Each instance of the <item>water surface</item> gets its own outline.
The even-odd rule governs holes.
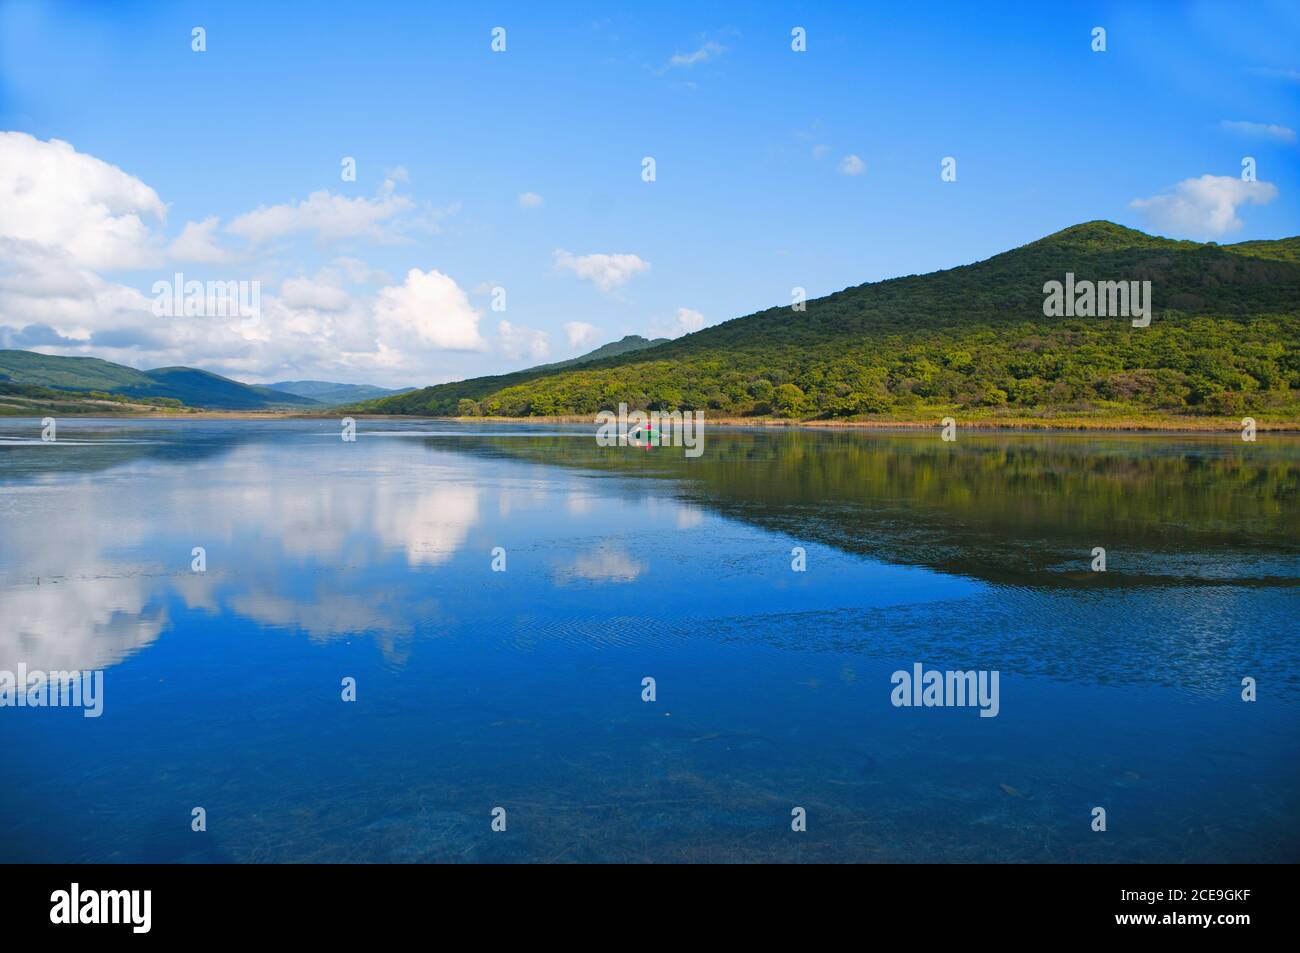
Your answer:
[[[362,420],[356,443],[340,441],[337,421],[60,421],[56,444],[41,443],[39,420],[0,420],[0,669],[105,669],[105,714],[90,720],[73,710],[0,708],[0,861],[1294,861],[1300,858],[1300,623],[1300,443],[1293,438],[967,434],[948,444],[932,433],[710,430],[698,460],[673,449],[598,448],[590,428]],[[894,708],[890,675],[919,661],[929,668],[999,670],[1000,714],[985,719],[972,708]],[[190,831],[192,807],[206,808],[208,831]],[[1241,701],[1244,676],[1258,680],[1259,701]],[[807,832],[790,831],[792,808],[807,810]],[[1107,809],[1107,832],[1090,830],[1093,807]],[[1107,572],[1090,571],[1095,546],[1107,549]],[[506,808],[507,831],[490,830],[492,808]],[[357,702],[340,700],[343,678],[356,679]],[[206,549],[207,572],[191,571],[192,549]],[[642,702],[643,678],[656,679],[657,700]],[[505,549],[506,572],[492,571],[494,547]],[[790,569],[795,547],[806,552],[806,572]]]

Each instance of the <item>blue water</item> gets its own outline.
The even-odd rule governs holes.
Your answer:
[[[590,428],[362,420],[356,443],[340,441],[338,421],[67,421],[54,444],[41,444],[39,421],[0,420],[0,669],[104,669],[104,715],[91,719],[72,709],[0,708],[0,860],[52,862],[601,861],[1294,861],[1300,858],[1300,555],[1293,530],[1300,444],[1278,437],[1259,449],[1181,438],[987,437],[939,448],[937,435],[711,431],[699,461],[671,449],[595,448]],[[918,662],[929,668],[999,670],[1001,710],[893,707],[890,674]],[[1108,573],[1089,572],[1089,549],[1112,541]],[[1241,700],[1241,677],[1258,679],[1258,701]],[[791,571],[792,547],[806,549],[807,572]],[[207,572],[191,571],[193,547],[206,548]],[[193,807],[206,809],[207,831],[191,831]],[[807,831],[791,831],[793,808],[806,809]],[[1106,808],[1106,832],[1090,829],[1095,806]],[[506,549],[506,572],[492,571],[493,547]],[[506,831],[491,830],[493,808],[506,809]],[[642,701],[644,677],[656,679],[657,700]],[[340,698],[346,677],[356,679],[357,701]]]

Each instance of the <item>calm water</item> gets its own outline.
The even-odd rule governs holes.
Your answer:
[[[340,441],[338,422],[61,421],[56,444],[41,444],[38,420],[0,420],[0,669],[105,669],[104,715],[92,720],[71,709],[0,708],[0,860],[5,861],[1286,861],[1300,860],[1300,440],[1265,435],[1254,445],[1232,438],[961,435],[954,445],[925,434],[710,431],[698,460],[671,449],[598,448],[588,428],[362,421],[356,443]],[[928,668],[999,670],[1000,714],[982,719],[975,708],[894,708],[890,675],[919,661]],[[1089,571],[1093,546],[1107,548],[1108,572]],[[1257,679],[1259,701],[1241,701],[1242,677]],[[206,808],[208,831],[190,831],[192,807]],[[1107,832],[1090,830],[1093,806],[1107,809]],[[807,809],[807,832],[791,832],[793,807]],[[207,572],[191,571],[193,547],[206,548]],[[791,571],[792,548],[806,549],[807,572]],[[356,678],[357,701],[340,700],[343,678]],[[492,548],[505,548],[507,572],[492,572]],[[507,831],[489,829],[496,806],[507,809]],[[656,678],[657,700],[642,702],[642,678]]]

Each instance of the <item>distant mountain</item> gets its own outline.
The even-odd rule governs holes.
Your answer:
[[[622,354],[426,388],[357,407],[369,413],[514,416],[587,415],[625,402],[634,409],[699,409],[728,416],[772,416],[798,419],[892,417],[935,420],[951,412],[966,417],[1167,414],[1232,416],[1269,414],[1284,420],[1300,419],[1300,237],[1226,245],[1164,239],[1102,220],[1080,224],[975,264],[855,286],[812,301],[800,312],[786,304]],[[1151,281],[1152,320],[1148,327],[1133,327],[1128,317],[1045,316],[1045,283],[1065,282],[1067,273],[1090,282]]]
[[[408,392],[414,388],[390,389],[369,385],[348,384],[314,380],[286,381],[266,385],[272,390],[295,395],[314,401],[323,406],[334,406],[379,398]]]
[[[671,339],[665,338],[650,339],[634,334],[626,336],[618,341],[609,343],[578,357],[564,361],[541,365],[527,369],[523,373],[532,373],[540,371],[550,371],[596,360],[613,357],[666,343]]]
[[[139,399],[170,399],[191,407],[230,410],[310,409],[322,406],[309,398],[242,383],[209,372],[187,367],[167,367],[144,371],[95,358],[54,356],[19,350],[0,350],[0,381],[81,393],[95,392]]]
[[[648,339],[639,335],[628,335],[618,341],[609,343],[576,358],[537,366],[506,374],[477,378],[420,389],[409,389],[395,396],[365,403],[364,408],[367,412],[405,414],[437,413],[447,415],[456,414],[460,399],[471,400],[495,391],[515,386],[536,378],[556,373],[575,366],[622,356],[668,343],[668,338]],[[443,409],[436,411],[423,409],[435,405]],[[477,409],[471,409],[469,413],[478,413]]]

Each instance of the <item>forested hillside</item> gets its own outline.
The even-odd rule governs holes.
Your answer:
[[[427,388],[357,406],[370,413],[515,416],[589,414],[625,403],[636,409],[705,409],[722,415],[830,418],[958,412],[978,414],[1253,414],[1297,416],[1300,360],[1300,237],[1223,246],[1158,238],[1107,222],[1089,222],[972,265],[861,285],[809,302],[801,313],[786,305],[729,321],[667,343],[569,368],[548,368]],[[1044,317],[1044,283],[1063,280],[1068,271],[1083,281],[1151,280],[1154,315],[1149,327],[1134,328],[1127,317]]]

